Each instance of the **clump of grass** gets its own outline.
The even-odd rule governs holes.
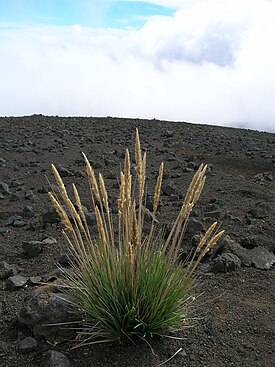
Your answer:
[[[60,193],[49,192],[50,197],[65,227],[64,233],[73,256],[72,271],[65,273],[65,289],[71,296],[74,301],[89,317],[89,325],[83,332],[86,336],[86,342],[121,341],[135,337],[145,338],[163,334],[170,330],[182,328],[186,320],[194,272],[201,260],[210,249],[214,247],[223,232],[215,232],[217,223],[213,223],[202,238],[189,262],[184,264],[178,259],[188,218],[202,191],[205,181],[206,166],[201,165],[192,180],[178,215],[167,239],[155,231],[155,222],[153,218],[150,229],[146,234],[144,229],[146,178],[146,152],[143,156],[137,129],[136,134],[135,157],[137,191],[133,192],[130,155],[126,148],[124,167],[120,174],[120,190],[117,204],[118,210],[118,219],[114,224],[103,176],[99,174],[98,180],[87,157],[83,154],[85,160],[92,201],[96,217],[97,236],[88,225],[77,188],[73,185],[74,200],[78,206],[75,207],[55,166],[53,166],[53,171]],[[160,166],[155,189],[152,218],[157,214],[160,197],[164,166],[163,162]],[[116,226],[118,234],[114,235]],[[66,204],[67,210],[61,204]]]

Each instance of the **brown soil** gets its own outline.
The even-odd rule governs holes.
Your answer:
[[[41,222],[42,212],[49,204],[45,174],[53,182],[50,164],[60,164],[74,173],[74,177],[64,177],[66,183],[75,182],[79,188],[84,204],[89,207],[87,186],[81,152],[85,152],[93,163],[100,163],[101,168],[94,171],[103,173],[114,201],[115,180],[111,173],[118,173],[122,154],[127,146],[133,154],[135,127],[139,128],[142,145],[148,152],[149,191],[153,187],[160,162],[164,161],[167,174],[164,184],[172,180],[180,192],[184,193],[194,173],[185,171],[184,167],[203,162],[212,165],[201,200],[194,213],[201,222],[209,223],[206,213],[210,211],[216,202],[222,209],[219,218],[222,227],[231,238],[239,242],[253,239],[255,246],[262,246],[274,252],[275,196],[275,134],[237,129],[169,122],[107,118],[71,118],[39,116],[0,119],[0,179],[9,185],[11,194],[0,199],[0,260],[19,266],[21,275],[38,276],[53,271],[60,256],[67,250],[67,245],[60,232],[60,226],[43,226]],[[275,363],[275,297],[274,266],[269,270],[259,270],[253,267],[243,267],[235,272],[213,274],[207,270],[208,261],[201,266],[199,283],[196,292],[202,294],[195,306],[193,326],[178,333],[182,340],[163,338],[150,341],[154,354],[146,343],[119,345],[98,345],[72,350],[69,342],[54,346],[37,337],[38,347],[34,352],[23,354],[18,353],[18,344],[24,336],[31,336],[31,331],[17,324],[17,316],[25,297],[34,287],[30,285],[15,291],[6,290],[6,280],[0,280],[0,365],[4,367],[40,366],[41,357],[47,350],[52,349],[63,352],[69,359],[72,366],[108,366],[155,367],[169,358],[181,347],[181,352],[164,365],[168,367],[190,366],[199,367],[228,366],[273,367]],[[30,259],[22,255],[22,240],[41,240],[44,236],[52,236],[58,240],[57,244],[46,246],[40,256]],[[163,222],[169,222],[175,217],[178,203],[164,196],[160,216]],[[23,226],[7,226],[7,220],[15,214],[22,216]],[[249,220],[249,212],[259,203],[265,215]],[[29,189],[35,194],[26,200],[25,194]],[[30,213],[23,209],[27,206],[34,208]]]

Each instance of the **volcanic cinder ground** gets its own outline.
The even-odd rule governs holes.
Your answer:
[[[181,351],[164,366],[213,367],[229,366],[242,367],[273,367],[275,362],[275,287],[274,276],[275,226],[275,134],[246,130],[185,123],[107,118],[69,118],[36,116],[0,119],[0,261],[8,263],[12,269],[29,279],[25,286],[14,288],[5,275],[0,281],[0,367],[29,367],[40,366],[43,355],[49,350],[56,350],[66,355],[73,367],[111,366],[154,367],[170,358],[182,347]],[[41,337],[33,335],[31,329],[18,324],[18,315],[27,295],[38,287],[29,277],[41,277],[49,282],[53,282],[56,276],[51,276],[61,255],[68,252],[68,246],[61,233],[61,224],[46,222],[49,211],[48,185],[46,175],[52,183],[51,162],[58,166],[66,184],[76,183],[85,206],[90,210],[91,206],[84,164],[81,152],[85,152],[98,172],[104,175],[112,204],[116,204],[117,179],[125,148],[129,148],[133,159],[136,126],[139,130],[143,149],[148,153],[148,193],[153,192],[160,162],[165,162],[162,202],[158,219],[169,227],[181,205],[181,201],[196,168],[203,162],[209,165],[206,183],[202,196],[192,215],[191,227],[183,244],[182,252],[191,247],[197,233],[217,220],[226,233],[216,252],[207,258],[198,270],[198,284],[194,293],[201,296],[192,304],[192,327],[184,329],[177,334],[180,339],[159,338],[150,341],[154,354],[146,343],[119,345],[102,344],[71,350],[72,343],[51,344]],[[40,241],[53,236],[58,242],[44,245],[40,253],[33,258],[24,254],[22,244],[29,241]],[[20,344],[28,336],[35,336],[38,346],[28,353],[21,353]],[[233,266],[228,259],[234,252]]]

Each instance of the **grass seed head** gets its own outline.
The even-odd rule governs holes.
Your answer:
[[[66,229],[70,231],[71,232],[73,232],[73,227],[70,221],[66,212],[60,204],[52,193],[53,192],[49,192],[48,194],[52,203],[54,206],[60,218]]]
[[[138,227],[136,213],[136,204],[134,200],[132,208],[132,242],[134,246],[137,246],[139,244],[138,231]]]
[[[158,177],[155,191],[154,198],[153,212],[156,213],[157,211],[158,206],[160,197],[162,182],[164,166],[164,163],[162,162],[159,169],[159,173]]]
[[[138,181],[140,186],[141,186],[142,182],[142,160],[141,147],[140,142],[138,129],[136,129],[136,140],[135,151],[135,155],[137,170]]]
[[[94,171],[89,161],[84,153],[82,153],[84,157],[86,164],[86,171],[90,181],[92,189],[98,202],[102,201],[101,200],[100,194],[96,178]]]

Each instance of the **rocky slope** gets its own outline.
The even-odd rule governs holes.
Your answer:
[[[4,367],[19,366],[53,366],[56,357],[59,366],[125,366],[154,367],[170,358],[182,347],[180,352],[169,361],[166,366],[210,367],[229,366],[269,367],[274,366],[275,312],[275,255],[275,134],[237,129],[169,122],[107,118],[63,118],[38,116],[0,119],[0,365]],[[182,198],[195,170],[201,162],[209,164],[206,184],[202,197],[193,214],[182,251],[183,256],[187,253],[199,232],[204,230],[213,220],[218,220],[227,235],[219,244],[216,250],[200,267],[196,294],[201,296],[193,306],[191,326],[177,334],[182,340],[163,338],[150,341],[153,352],[147,344],[99,345],[71,350],[71,342],[58,343],[58,330],[54,336],[39,329],[39,317],[47,321],[56,320],[56,309],[64,315],[64,303],[52,298],[46,301],[40,283],[52,284],[60,276],[56,263],[66,266],[68,247],[60,232],[60,225],[47,197],[48,185],[46,176],[53,182],[50,166],[53,162],[58,168],[66,184],[76,182],[92,225],[94,218],[89,200],[89,195],[81,151],[85,152],[90,159],[96,172],[103,172],[112,202],[116,204],[117,176],[126,146],[133,153],[135,127],[139,128],[142,145],[148,154],[149,193],[153,191],[160,161],[166,162],[160,214],[160,225],[169,225],[176,214]],[[37,309],[34,302],[45,305]],[[49,311],[48,304],[52,305],[54,312]]]

